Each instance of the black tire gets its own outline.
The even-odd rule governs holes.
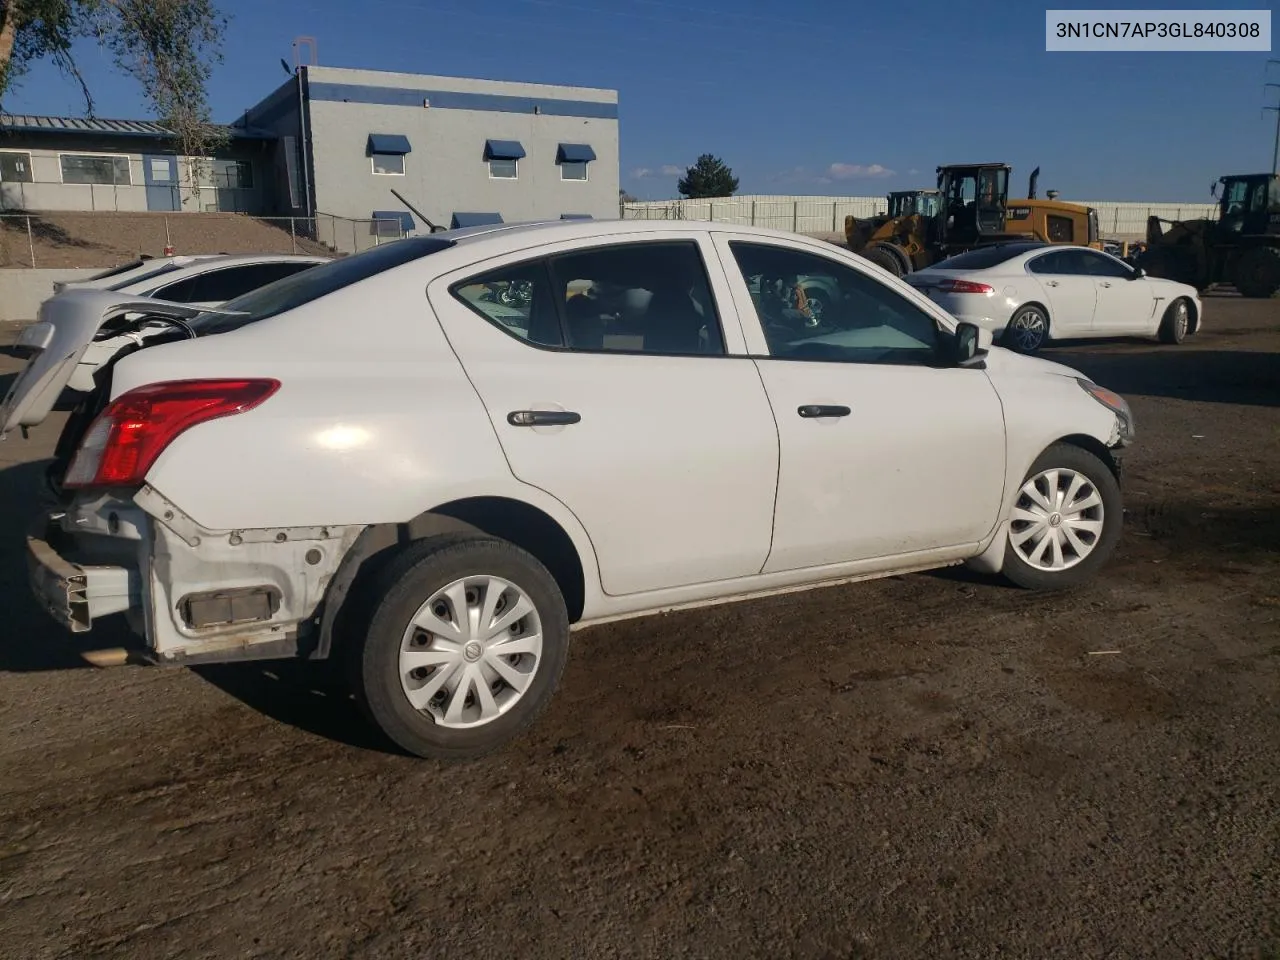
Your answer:
[[[1280,247],[1256,247],[1241,254],[1237,261],[1233,272],[1232,283],[1241,295],[1248,298],[1270,298],[1280,287]]]
[[[1081,475],[1101,498],[1102,528],[1088,553],[1073,565],[1054,571],[1032,565],[1020,555],[1012,540],[1022,522],[1012,520],[1006,533],[1006,545],[1003,573],[1011,582],[1026,589],[1053,590],[1074,588],[1091,579],[1112,555],[1120,537],[1123,521],[1123,503],[1118,481],[1109,466],[1092,453],[1068,443],[1055,443],[1046,449],[1035,461],[1024,478],[1019,490],[1035,477],[1049,470],[1067,470]],[[1077,503],[1087,496],[1087,489],[1082,487],[1075,498]],[[1020,491],[1014,502],[1015,509],[1026,502]]]
[[[444,760],[475,759],[506,745],[526,729],[548,704],[559,682],[567,657],[570,630],[565,603],[554,578],[534,556],[509,542],[489,538],[451,537],[425,539],[409,546],[381,570],[369,587],[372,616],[350,657],[351,683],[356,699],[370,720],[401,748],[420,757]],[[533,677],[523,694],[506,711],[484,725],[463,729],[441,726],[429,712],[412,707],[399,676],[401,643],[412,618],[433,594],[459,579],[485,575],[499,577],[517,586],[532,603],[541,622],[542,649]]]
[[[1191,314],[1191,306],[1187,298],[1178,298],[1167,307],[1162,319],[1158,332],[1159,338],[1162,343],[1174,345],[1182,343],[1191,330],[1192,319]]]
[[[873,247],[864,254],[864,258],[888,271],[899,278],[906,274],[902,262],[893,252],[883,247]]]
[[[1049,341],[1050,322],[1047,311],[1040,304],[1032,303],[1023,305],[1011,317],[1001,337],[1001,345],[1016,352],[1028,355],[1035,353]],[[1034,335],[1038,331],[1038,337]]]

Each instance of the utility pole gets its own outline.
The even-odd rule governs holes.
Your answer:
[[[1280,174],[1280,105],[1276,106],[1264,106],[1264,111],[1268,110],[1276,113],[1276,131],[1273,152],[1273,175]],[[1269,83],[1264,83],[1264,93],[1267,88],[1275,87],[1280,88],[1280,83]],[[1270,59],[1266,62],[1268,68],[1273,64],[1280,65],[1280,60]]]

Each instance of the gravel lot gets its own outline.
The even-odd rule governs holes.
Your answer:
[[[1074,595],[1041,597],[955,572],[910,576],[612,625],[578,634],[561,691],[534,731],[501,755],[469,765],[442,766],[389,752],[317,669],[275,664],[208,669],[90,669],[27,597],[20,541],[40,458],[53,446],[55,423],[0,445],[0,588],[6,625],[0,632],[0,955],[8,957],[743,957],[1280,957],[1280,303],[1208,298],[1205,330],[1179,349],[1138,342],[1072,345],[1046,351],[1130,396],[1140,435],[1126,466],[1127,528],[1120,552],[1099,582]],[[17,363],[0,360],[0,391]]]

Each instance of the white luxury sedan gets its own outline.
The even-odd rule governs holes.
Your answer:
[[[1089,248],[1030,242],[1010,242],[983,247],[962,253],[906,277],[906,281],[957,317],[989,329],[1002,344],[1023,353],[1032,353],[1051,340],[1132,336],[1157,338],[1174,345],[1199,329],[1202,307],[1195,287],[1151,276],[1115,257]]]
[[[850,252],[793,234],[698,222],[560,222],[468,228],[394,242],[293,275],[212,311],[103,291],[69,290],[47,301],[16,347],[29,360],[0,408],[0,432],[41,424],[91,343],[151,324],[166,327],[105,359],[66,423],[47,479],[55,505],[35,516],[27,541],[32,586],[43,607],[74,633],[121,612],[143,639],[137,651],[100,651],[96,662],[204,663],[245,659],[341,657],[367,715],[403,749],[429,757],[472,757],[506,744],[545,707],[562,673],[572,626],[964,562],[1028,588],[1073,587],[1096,575],[1116,546],[1122,526],[1119,456],[1134,434],[1127,402],[1072,369],[991,346],[991,333],[955,319],[926,297]],[[826,292],[816,312],[799,280]]]

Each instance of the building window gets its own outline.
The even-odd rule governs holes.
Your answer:
[[[376,153],[371,155],[372,167],[372,173],[379,175],[396,175],[403,176],[405,172],[405,156],[398,154],[380,154]]]
[[[491,179],[518,179],[518,160],[514,159],[491,159],[489,162],[489,174]]]
[[[245,160],[214,160],[209,161],[212,186],[219,189],[250,189],[254,186],[252,162]]]
[[[588,181],[588,164],[598,159],[592,147],[588,144],[560,143],[557,148],[556,162],[560,167],[562,181]]]
[[[29,153],[5,152],[0,154],[0,182],[13,182],[32,183],[31,161]]]
[[[65,184],[120,185],[131,185],[130,165],[128,157],[118,156],[64,155],[60,156],[62,179]]]

